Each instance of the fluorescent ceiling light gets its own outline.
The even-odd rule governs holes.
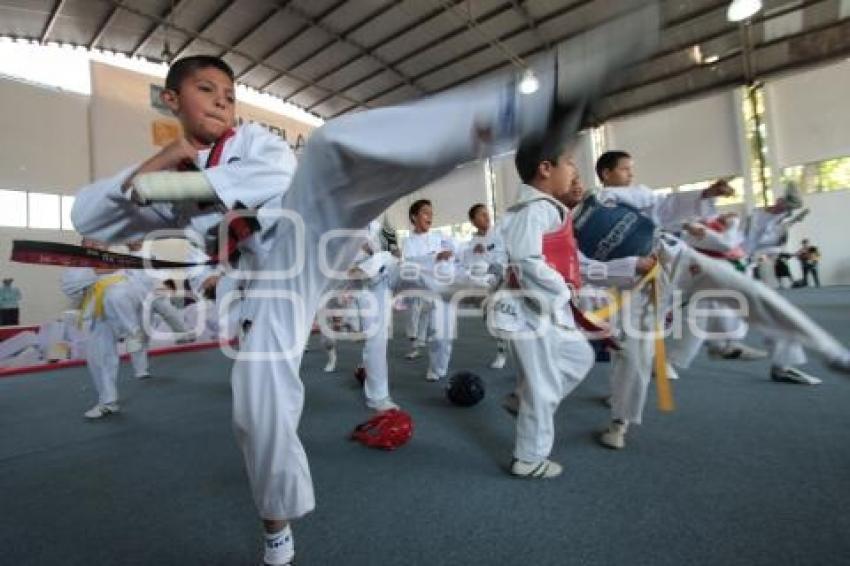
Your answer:
[[[531,94],[537,91],[540,85],[539,81],[530,68],[524,72],[523,77],[519,85],[520,92],[524,94]]]
[[[727,19],[732,22],[739,22],[749,19],[761,10],[763,6],[762,0],[733,0],[727,10]]]

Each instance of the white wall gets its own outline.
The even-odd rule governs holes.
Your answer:
[[[79,243],[79,237],[75,232],[50,230],[10,228],[0,227],[0,274],[4,277],[14,277],[14,284],[22,291],[21,314],[20,324],[38,324],[55,317],[68,308],[68,303],[60,288],[59,283],[62,271],[61,267],[33,265],[9,262],[13,239],[39,240],[75,244]]]
[[[386,214],[392,226],[398,229],[410,229],[408,211],[411,204],[420,199],[431,200],[435,212],[433,223],[434,227],[458,224],[468,221],[468,209],[475,203],[487,203],[487,180],[485,174],[484,161],[475,161],[459,167],[440,179],[398,200],[387,210]]]
[[[836,63],[765,82],[765,100],[769,129],[769,134],[772,139],[778,165],[782,167],[792,166],[834,158],[850,156],[850,82],[850,61],[844,60]]]
[[[491,158],[491,169],[493,174],[494,196],[495,201],[494,206],[497,220],[509,207],[515,203],[519,192],[519,188],[522,182],[516,169],[515,162],[515,152]]]
[[[150,107],[149,85],[159,83],[160,79],[99,63],[92,63],[92,97],[0,77],[0,174],[0,188],[71,195],[95,178],[110,174],[121,168],[148,157],[158,150],[153,139],[153,122],[160,120],[173,120]],[[13,239],[24,239],[79,244],[79,235],[70,231],[27,229],[0,227],[0,277],[14,277],[16,285],[22,290],[21,324],[36,324],[55,317],[68,307],[59,286],[62,268],[12,263],[9,259]],[[237,114],[242,118],[259,122],[272,127],[294,145],[299,135],[307,136],[313,127],[254,106],[238,103]],[[162,259],[184,259],[186,254],[186,242],[172,240],[155,243],[153,252]]]
[[[735,117],[740,110],[733,92],[728,91],[706,97],[611,121],[605,124],[605,144],[607,150],[625,150],[634,157],[637,181],[651,187],[669,187],[728,176],[740,176],[743,171],[738,123]]]
[[[850,285],[850,222],[850,188],[849,190],[809,194],[804,197],[804,206],[812,211],[805,220],[793,228],[789,236],[788,251],[793,252],[799,248],[802,239],[808,239],[819,248],[822,256],[819,273],[822,285]],[[794,273],[800,273],[798,268]]]
[[[73,194],[76,188],[90,180],[90,146],[88,122],[88,97],[0,78],[0,177],[0,189],[19,189],[66,194]]]

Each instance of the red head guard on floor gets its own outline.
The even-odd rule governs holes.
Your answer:
[[[367,421],[357,426],[351,436],[352,440],[356,440],[367,446],[387,450],[394,450],[405,444],[411,439],[413,432],[413,421],[409,414],[397,409],[393,409],[379,413]]]

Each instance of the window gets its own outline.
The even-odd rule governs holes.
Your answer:
[[[763,87],[755,86],[746,90],[743,99],[743,109],[747,140],[752,158],[749,169],[755,201],[758,205],[766,206],[774,202],[771,186],[771,171],[767,164],[767,129],[763,120],[765,112],[765,101]]]
[[[805,193],[823,192],[850,189],[850,156],[841,158],[784,168],[782,178],[783,183],[794,182]]]
[[[60,195],[39,193],[29,193],[28,222],[28,227],[32,228],[53,229],[60,229],[61,214]]]
[[[24,228],[51,229],[56,230],[60,229],[73,231],[74,227],[70,219],[70,212],[74,202],[74,197],[48,193],[41,193],[11,190],[0,190],[0,226]]]
[[[61,229],[64,230],[75,231],[70,215],[75,199],[73,196],[61,196]]]
[[[0,226],[15,227],[27,227],[27,193],[22,191],[0,190]]]
[[[450,236],[457,242],[468,242],[476,231],[475,227],[468,221],[461,223],[452,225]]]

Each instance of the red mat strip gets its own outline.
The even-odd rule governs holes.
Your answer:
[[[0,378],[12,377],[19,375],[49,371],[82,366],[86,365],[85,360],[63,360],[65,361],[51,362],[36,365],[11,368],[0,368]],[[149,350],[148,354],[153,357],[175,353],[196,351],[219,347],[220,343],[217,341],[213,342],[204,342],[170,346]],[[121,360],[125,361],[129,359],[129,355],[126,354],[121,356]]]

